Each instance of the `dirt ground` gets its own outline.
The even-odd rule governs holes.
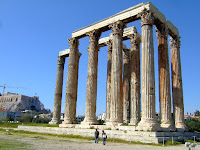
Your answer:
[[[142,150],[140,149],[145,150],[187,150],[190,148],[186,148],[184,145],[174,146],[157,146],[143,145],[127,144],[117,143],[113,143],[107,142],[106,145],[103,145],[101,140],[98,144],[93,143],[95,142],[94,141],[82,140],[71,139],[61,138],[49,138],[47,139],[43,137],[37,136],[29,137],[21,136],[23,137],[18,137],[10,135],[0,135],[0,138],[7,139],[17,140],[17,141],[29,144],[30,145],[30,149],[39,150]],[[196,146],[195,150],[200,150],[200,145],[199,145],[197,146]]]

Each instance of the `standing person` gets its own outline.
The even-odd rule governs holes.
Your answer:
[[[95,143],[98,143],[99,137],[99,132],[96,128],[95,135]]]
[[[107,144],[106,143],[107,136],[106,133],[103,131],[105,130],[102,130],[102,133],[103,145]]]

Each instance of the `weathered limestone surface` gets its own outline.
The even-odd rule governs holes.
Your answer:
[[[200,138],[200,134],[199,133],[187,132],[147,132],[137,131],[131,130],[135,127],[131,126],[132,127],[124,126],[120,126],[122,127],[118,127],[117,130],[105,130],[106,133],[110,139],[120,139],[128,141],[135,141],[145,143],[161,143],[163,142],[163,138],[159,138],[165,136],[169,138],[165,138],[165,142],[168,141],[172,141],[172,136],[174,141],[178,141],[188,139],[193,140],[193,136],[196,136],[196,138]],[[19,125],[17,129],[14,130],[20,130],[32,132],[42,133],[46,133],[60,135],[79,135],[85,137],[94,137],[94,129],[83,129],[78,127],[81,125],[76,124],[74,128],[68,128],[48,127],[43,127],[25,126],[21,126]],[[102,126],[93,125],[92,128],[96,128],[100,129],[100,136],[101,134],[101,130],[102,130],[106,127]],[[121,128],[124,127],[125,129]]]
[[[130,125],[137,125],[140,120],[141,106],[140,97],[140,41],[141,41],[140,37],[137,32],[136,30],[135,33],[129,36],[130,37],[131,49],[130,55],[131,61],[130,73],[131,75],[130,83],[131,91],[130,108]]]
[[[170,82],[169,61],[168,50],[168,33],[166,25],[162,24],[156,29],[157,32],[158,46],[159,72],[159,94],[160,110],[160,114],[161,126],[164,132],[165,131],[169,131],[174,129],[173,125],[172,124],[171,105],[171,101]]]
[[[124,25],[121,21],[117,21],[110,26],[112,29],[113,40],[112,43],[112,57],[111,76],[111,106],[110,123],[114,125],[116,125],[120,123],[122,123],[122,37]]]
[[[107,84],[106,99],[106,122],[109,122],[110,118],[110,114],[111,102],[111,72],[112,56],[112,41],[110,40],[108,41],[107,42],[108,57],[107,64]]]
[[[130,51],[127,49],[123,49],[123,58],[124,62],[123,60],[124,65],[123,78],[123,123],[128,124],[130,121],[130,114],[129,116],[130,112]]]
[[[56,85],[55,91],[54,102],[54,106],[53,117],[51,121],[51,122],[48,123],[50,124],[59,124],[60,122],[61,105],[62,95],[63,79],[63,73],[65,61],[65,57],[62,57],[58,56],[57,67]]]
[[[154,18],[151,12],[146,11],[142,11],[144,12],[140,14],[141,19],[142,33],[142,117],[140,122],[138,125],[137,130],[150,131],[155,131],[159,130],[159,125],[155,118],[155,79],[154,60],[154,55],[153,36],[153,32],[152,28],[153,26]]]
[[[87,84],[86,99],[86,107],[85,118],[82,124],[97,124],[96,117],[96,107],[97,89],[97,75],[98,57],[98,52],[99,48],[98,45],[98,41],[100,37],[101,33],[99,30],[94,30],[88,33],[89,36],[90,44],[88,51],[89,53],[88,66]]]
[[[182,80],[181,67],[180,49],[180,37],[175,38],[177,39],[171,38],[170,39],[171,56],[172,78],[172,83],[173,101],[173,107],[175,122],[175,126],[178,131],[187,131],[188,129],[186,125],[185,126],[184,117],[184,111],[183,94]]]
[[[64,122],[63,120],[62,124],[71,124],[75,123],[75,119],[74,114],[77,112],[73,112],[77,109],[75,108],[76,106],[77,90],[77,86],[78,80],[77,82],[78,66],[78,59],[79,55],[78,48],[79,43],[77,39],[75,38],[71,38],[67,41],[69,41],[70,47],[70,51],[68,65],[67,85],[66,88],[65,106],[65,111]]]

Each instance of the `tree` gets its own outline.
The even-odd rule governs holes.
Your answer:
[[[194,113],[195,116],[200,116],[200,111],[196,110]]]

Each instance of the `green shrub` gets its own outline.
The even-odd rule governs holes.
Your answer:
[[[34,123],[47,123],[52,119],[44,118],[35,118],[31,121]]]
[[[185,121],[187,126],[188,126],[190,132],[200,132],[200,121],[196,119],[190,119],[192,120],[187,120]]]
[[[27,114],[23,116],[19,119],[19,121],[24,122],[32,122],[33,118],[34,117],[30,114]]]

